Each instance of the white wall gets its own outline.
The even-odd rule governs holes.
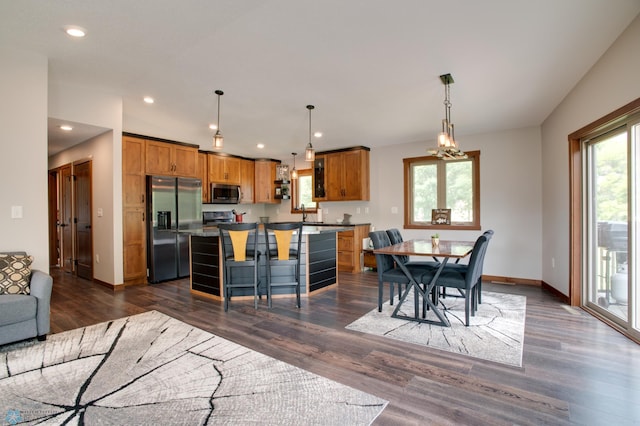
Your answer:
[[[73,121],[111,129],[110,133],[79,148],[74,148],[64,155],[55,157],[49,163],[49,169],[93,154],[95,160],[93,172],[93,214],[94,223],[99,227],[93,235],[99,239],[94,240],[95,253],[100,253],[100,265],[94,264],[95,277],[107,283],[118,285],[123,283],[122,194],[122,98],[115,94],[104,92],[98,89],[66,84],[62,85],[51,85],[49,89],[49,117]],[[100,218],[96,218],[97,208],[102,208],[104,215]]]
[[[438,231],[442,239],[475,240],[483,230],[493,229],[495,233],[485,259],[484,273],[503,277],[536,280],[541,280],[541,245],[542,215],[541,162],[540,131],[539,126],[488,134],[460,136],[461,146],[464,150],[480,150],[481,216],[482,231]],[[405,238],[428,238],[432,232],[427,230],[403,230],[403,158],[425,156],[429,147],[436,143],[431,141],[376,148],[371,148],[370,167],[371,198],[369,202],[340,202],[322,203],[325,223],[333,223],[345,213],[352,214],[351,223],[370,223],[377,229],[399,228]],[[289,215],[290,203],[284,202],[280,205],[268,207],[275,220],[300,220],[300,215]],[[392,207],[397,207],[397,213],[392,213]],[[309,221],[316,219],[310,214]]]
[[[115,283],[114,268],[114,260],[113,217],[114,213],[113,202],[113,191],[103,182],[110,182],[108,178],[113,172],[113,157],[111,148],[113,137],[113,132],[109,131],[105,133],[73,147],[49,158],[49,168],[55,168],[67,164],[83,162],[90,159],[92,163],[92,214],[93,258],[93,274],[95,278],[104,282]],[[98,216],[98,209],[103,210],[103,216]],[[100,263],[96,262],[99,255]]]
[[[542,280],[566,295],[569,295],[569,212],[568,135],[632,101],[640,96],[640,16],[638,16],[626,30],[545,121],[542,126],[543,208],[543,230],[542,237],[543,245]],[[551,264],[551,258],[555,258],[555,269]]]
[[[0,201],[0,251],[25,251],[34,256],[34,268],[49,272],[47,181],[47,84],[48,67],[47,58],[41,55],[7,49],[0,49],[0,91],[2,99],[0,103],[0,144],[2,152],[0,156],[0,178],[4,184]],[[11,219],[11,206],[22,206],[24,216],[20,219]]]
[[[474,240],[483,231],[493,228],[495,232],[485,259],[484,274],[504,277],[537,280],[541,279],[541,206],[540,129],[535,127],[488,134],[460,136],[460,143],[463,150],[480,150],[480,185],[481,231],[438,231],[442,239]],[[428,238],[432,232],[427,230],[402,230],[404,213],[403,206],[403,158],[427,155],[427,147],[434,145],[434,141],[371,149],[371,221],[377,229],[399,228],[403,233],[404,238]],[[393,206],[398,208],[398,214],[391,213]]]

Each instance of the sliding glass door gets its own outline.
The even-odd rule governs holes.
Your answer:
[[[640,141],[640,123],[631,121],[608,131],[583,140],[584,233],[586,245],[583,249],[585,280],[582,300],[592,309],[631,333],[639,335],[640,313],[640,294],[636,272],[638,265],[636,250],[640,241],[638,234],[638,208],[640,197],[640,175],[636,168],[638,153],[637,145]]]

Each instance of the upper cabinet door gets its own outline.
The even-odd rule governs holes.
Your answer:
[[[240,160],[240,179],[241,193],[240,204],[249,204],[254,203],[254,189],[255,169],[255,165],[253,160]]]
[[[209,182],[214,183],[241,184],[240,171],[240,164],[241,160],[239,158],[229,157],[213,154],[209,154],[208,160],[209,178]]]
[[[276,177],[276,170],[277,162],[266,160],[257,160],[255,163],[255,184],[254,188],[255,194],[255,203],[265,203],[274,204],[282,202],[278,199],[275,199],[274,194],[274,185],[273,183]]]
[[[146,140],[146,174],[151,175],[159,175],[189,177],[198,177],[198,150],[194,147],[156,141],[152,141]]]
[[[146,174],[151,175],[173,175],[173,164],[171,152],[172,148],[171,144],[154,141],[146,141]]]
[[[174,174],[181,177],[198,177],[198,151],[196,148],[176,145],[173,152]]]

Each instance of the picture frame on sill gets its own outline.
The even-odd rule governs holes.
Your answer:
[[[432,216],[431,225],[451,225],[451,209],[432,209]]]

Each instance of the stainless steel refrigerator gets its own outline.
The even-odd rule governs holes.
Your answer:
[[[153,283],[185,277],[189,276],[189,231],[202,229],[202,202],[201,181],[197,179],[156,176],[147,176],[148,224],[147,260],[148,268],[148,281]]]

